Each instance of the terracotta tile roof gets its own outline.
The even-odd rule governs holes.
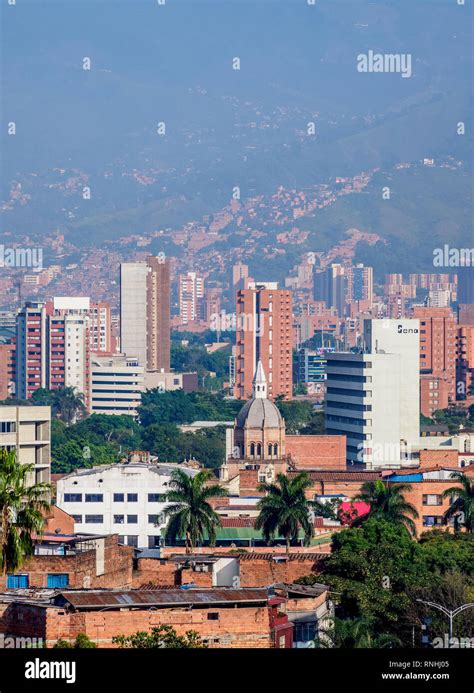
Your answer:
[[[307,472],[312,481],[346,481],[357,482],[374,481],[381,478],[381,471],[322,471],[310,470]],[[289,472],[289,476],[298,474],[301,470],[293,472]]]
[[[226,517],[221,517],[221,523],[222,527],[227,527],[234,528],[236,527],[253,528],[255,523],[255,518]]]

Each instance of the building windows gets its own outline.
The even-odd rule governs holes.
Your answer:
[[[148,536],[148,548],[159,548],[160,546],[160,539],[161,539],[160,535],[155,535],[151,536]]]
[[[138,545],[138,535],[128,535],[127,538],[127,544],[130,546],[137,547]]]
[[[148,496],[148,502],[152,503],[153,502],[164,502],[166,499],[166,494],[153,493],[149,493]]]
[[[130,524],[137,524],[138,522],[138,516],[136,515],[127,515],[127,523]]]
[[[85,502],[99,502],[99,503],[103,502],[103,494],[85,494]]]
[[[113,496],[113,501],[116,502],[124,502],[124,494],[122,493],[114,493]]]
[[[69,583],[69,574],[48,574],[47,579],[47,587],[51,589],[68,587]]]
[[[151,514],[149,515],[148,516],[148,523],[151,524],[156,525],[160,523],[160,517],[162,517],[158,514]]]
[[[437,494],[424,494],[423,497],[423,505],[433,506],[437,506],[442,505],[442,496]]]
[[[82,524],[82,515],[72,515],[73,518],[75,523],[78,524]]]
[[[123,515],[114,515],[114,524],[123,524],[125,520],[125,516]]]
[[[64,502],[82,502],[82,494],[78,493],[65,493],[64,496]]]
[[[7,576],[7,589],[24,589],[29,587],[29,576],[26,574],[13,575],[11,574]]]
[[[102,524],[103,522],[103,515],[85,515],[85,523],[88,524]]]
[[[423,526],[428,527],[438,526],[442,526],[444,522],[443,517],[444,516],[423,516]]]
[[[138,502],[138,494],[136,493],[128,493],[127,496],[127,502]]]
[[[207,615],[207,620],[219,620],[219,613],[217,612],[208,612]]]
[[[3,421],[1,422],[0,423],[0,433],[12,433],[16,432],[16,422],[7,422]]]

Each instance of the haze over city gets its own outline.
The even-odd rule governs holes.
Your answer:
[[[463,669],[446,655],[450,670],[443,673],[432,651],[473,648],[474,308],[472,146],[472,4],[461,0],[116,0],[11,0],[2,4],[0,230],[0,634],[2,648],[56,648],[57,668],[40,657],[27,662],[19,677],[79,682],[71,649],[111,648],[142,668],[139,649],[199,649],[205,666],[207,649],[292,649],[295,668],[302,650],[313,650],[316,668],[327,652],[336,669],[357,648],[369,673],[342,679],[378,685],[386,679],[459,682]]]

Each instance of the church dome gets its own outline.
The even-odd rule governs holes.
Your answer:
[[[236,419],[236,425],[238,429],[251,428],[261,429],[264,428],[282,428],[284,424],[283,419],[279,410],[275,404],[267,398],[267,386],[266,379],[261,362],[259,361],[253,381],[253,397],[243,405]]]
[[[267,399],[259,399],[253,398],[244,404],[237,417],[237,428],[280,428],[284,422],[278,409],[274,403]]]

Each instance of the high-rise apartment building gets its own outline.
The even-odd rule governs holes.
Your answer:
[[[332,264],[324,270],[314,274],[314,299],[317,301],[324,301],[327,308],[336,308],[340,317],[344,314],[344,309],[346,297],[346,289],[347,279],[344,266],[340,264]]]
[[[292,296],[289,290],[278,289],[277,283],[261,282],[263,283],[251,283],[248,288],[237,291],[237,309],[235,375],[234,395],[239,399],[248,399],[252,396],[253,388],[252,382],[259,359],[267,376],[268,396],[271,400],[281,394],[289,400],[292,396]]]
[[[83,394],[86,406],[89,406],[89,349],[88,318],[86,314],[52,311],[52,304],[34,303],[26,303],[18,315],[16,343],[16,393],[19,398],[29,399],[37,388],[46,388],[52,390],[64,387],[72,387],[79,393]]]
[[[104,353],[108,354],[113,351],[112,326],[110,304],[106,302],[92,302],[89,297],[77,297],[63,296],[54,298],[46,304],[47,313],[51,315],[60,315],[73,314],[87,316],[88,320],[88,335],[90,351],[94,353]]]
[[[232,284],[235,288],[239,283],[244,281],[249,276],[248,271],[248,265],[242,263],[238,263],[233,265],[232,272]]]
[[[457,269],[458,282],[457,299],[459,304],[474,304],[474,266],[467,261],[466,264]]]
[[[371,305],[373,301],[373,268],[362,264],[358,264],[354,266],[346,269],[347,284],[346,302],[358,301],[367,301]]]
[[[170,271],[169,262],[158,257],[150,257],[145,261],[120,264],[120,321],[121,351],[131,357],[137,358],[141,366],[147,369],[169,371],[170,367]]]
[[[47,316],[47,387],[52,390],[64,387],[71,387],[77,392],[84,396],[84,404],[89,410],[90,402],[90,368],[89,327],[87,315],[65,313]]]
[[[340,317],[344,316],[347,303],[365,301],[369,307],[373,300],[373,268],[360,264],[346,267],[340,264],[332,264],[321,272],[317,272],[314,276],[314,298],[325,302],[328,308],[337,308]]]
[[[146,370],[163,370],[167,373],[170,369],[170,266],[167,260],[163,262],[160,257],[148,257],[147,262],[147,311],[146,315],[147,325],[147,351]]]
[[[0,401],[4,400],[14,393],[15,387],[15,376],[16,368],[15,364],[16,360],[16,351],[15,338],[2,334],[0,329]]]
[[[47,387],[47,353],[46,330],[46,313],[45,304],[40,302],[27,302],[18,314],[17,323],[16,350],[16,396],[20,399],[29,399],[37,389]]]
[[[454,401],[456,396],[456,349],[455,345],[456,335],[456,319],[449,308],[422,307],[416,306],[413,310],[413,317],[420,321],[420,373],[435,376],[447,381],[448,394],[450,401]]]
[[[468,324],[464,325],[458,325],[456,331],[456,397],[460,400],[465,400],[474,401],[474,324]]]
[[[203,318],[204,282],[204,278],[200,276],[195,272],[189,272],[179,276],[179,312],[181,323],[183,325]]]
[[[378,467],[397,467],[412,463],[413,452],[419,449],[419,322],[415,320],[364,320],[364,350],[360,353],[327,353],[326,432],[331,435],[347,435],[347,456],[349,464],[364,464],[370,469]]]

